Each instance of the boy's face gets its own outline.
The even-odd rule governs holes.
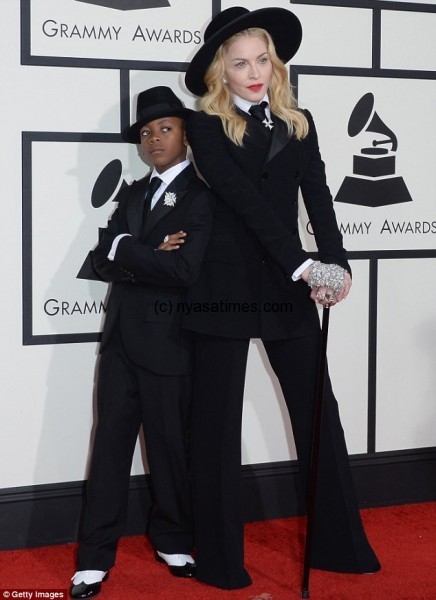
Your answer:
[[[153,165],[158,173],[162,173],[177,164],[185,160],[188,145],[185,132],[184,121],[181,117],[163,117],[152,121],[143,126],[140,131],[141,147],[147,162]]]

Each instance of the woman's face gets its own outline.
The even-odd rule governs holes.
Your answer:
[[[245,36],[237,39],[229,45],[223,55],[224,63],[224,77],[231,92],[250,102],[255,103],[259,102],[264,96],[268,89],[272,73],[272,65],[268,55],[266,42],[261,38],[253,36]]]

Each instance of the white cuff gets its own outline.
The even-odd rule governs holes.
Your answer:
[[[309,266],[315,262],[311,259],[307,259],[298,269],[296,269],[292,275],[292,280],[294,281],[298,281],[301,277],[301,275],[305,269]]]
[[[120,234],[115,238],[113,242],[109,253],[107,257],[109,261],[114,261],[115,257],[115,255],[119,242],[123,237],[127,236],[131,236],[131,234],[125,233],[124,234]]]

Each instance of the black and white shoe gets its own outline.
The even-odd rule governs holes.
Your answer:
[[[173,576],[187,578],[193,578],[196,574],[196,564],[193,558],[188,554],[167,554],[157,551],[156,556],[158,562],[165,563]]]
[[[109,578],[109,572],[96,570],[87,570],[83,571],[77,571],[71,580],[72,584],[70,588],[70,596],[73,598],[89,598],[98,594],[101,590],[101,584]]]

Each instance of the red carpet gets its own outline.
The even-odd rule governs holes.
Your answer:
[[[194,580],[174,579],[163,566],[155,562],[152,551],[146,539],[141,536],[123,538],[120,543],[116,565],[98,597],[102,600],[221,600],[292,600],[300,597],[302,548],[305,522],[304,518],[292,518],[246,524],[246,565],[254,581],[253,585],[243,590],[223,591],[202,584]],[[316,600],[436,600],[436,503],[419,504],[364,510],[362,514],[368,536],[382,564],[382,571],[373,575],[344,575],[312,570],[310,578],[310,599]],[[2,590],[9,589],[11,598],[18,597],[35,600],[36,596],[12,594],[12,590],[44,590],[51,589],[66,590],[74,570],[75,544],[32,549],[0,552],[0,600],[5,597]]]

